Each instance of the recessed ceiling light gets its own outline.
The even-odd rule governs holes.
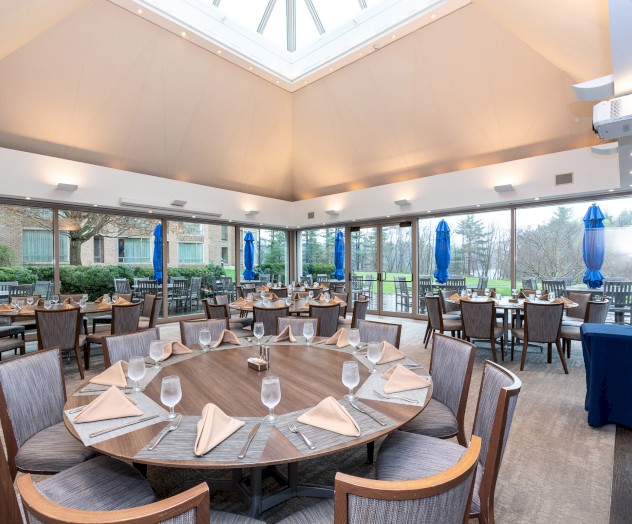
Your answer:
[[[221,50],[217,50],[217,53],[220,54],[223,52]]]
[[[184,31],[182,31],[181,34],[182,37],[186,37],[187,35],[188,34]]]
[[[354,222],[357,220],[355,219],[351,220]],[[632,184],[631,185],[632,187]]]
[[[253,67],[252,66],[247,69],[252,70],[253,70]]]
[[[332,69],[330,66],[329,71],[333,71],[333,67]],[[631,156],[632,156],[632,155],[631,154]]]
[[[363,52],[359,52],[358,54],[359,56],[363,56]]]
[[[322,225],[326,225],[326,223],[322,223]]]
[[[386,215],[386,218],[390,218],[390,215]]]
[[[305,86],[307,83],[308,85],[308,81],[304,81]]]
[[[274,83],[279,84],[279,80],[278,80]]]
[[[139,9],[137,10],[138,14],[142,14],[143,13],[142,9]]]
[[[192,215],[192,218],[196,218],[196,216],[194,215]]]
[[[261,226],[264,224],[260,223],[258,224]]]
[[[613,192],[615,190],[613,189],[609,189],[609,192]]]
[[[232,222],[232,219],[229,219],[228,222]]]
[[[435,19],[436,18],[436,14],[432,14],[431,17],[431,19]]]
[[[428,210],[427,213],[431,213],[431,210]]]
[[[154,212],[152,210],[148,210],[148,213],[151,214]]]
[[[537,201],[541,198],[538,197],[535,197],[534,200]]]
[[[396,35],[394,33],[391,38],[394,39],[396,39]]]
[[[480,207],[480,204],[477,204],[476,207]]]
[[[29,196],[25,197],[26,200],[31,200],[31,197],[27,197]]]

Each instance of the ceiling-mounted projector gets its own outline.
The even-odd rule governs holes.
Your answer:
[[[632,136],[632,94],[601,102],[593,107],[593,129],[602,140],[616,139],[627,136]]]

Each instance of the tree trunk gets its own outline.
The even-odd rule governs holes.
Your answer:
[[[69,261],[70,265],[77,266],[82,266],[81,255],[81,248],[83,244],[83,241],[78,239],[74,239],[70,238],[70,248]]]

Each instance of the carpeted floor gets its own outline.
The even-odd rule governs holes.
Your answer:
[[[519,351],[514,362],[504,362],[507,368],[517,373],[523,383],[497,485],[495,514],[497,523],[528,523],[565,524],[569,523],[606,524],[609,518],[615,431],[614,425],[596,429],[588,426],[584,409],[585,377],[580,343],[575,343],[569,365],[570,375],[565,375],[555,354],[552,366],[546,363],[546,354],[530,346],[525,371],[519,372]],[[332,484],[336,471],[362,476],[373,476],[372,466],[366,465],[366,448],[302,463],[298,466],[302,483]],[[186,482],[196,483],[205,473],[198,471],[182,471],[163,468],[149,468],[148,477],[159,496],[167,496],[189,486]],[[401,349],[425,365],[429,365],[430,349],[423,349],[421,342],[425,328],[425,323],[382,317],[382,321],[403,323]],[[484,360],[491,357],[488,344],[479,343],[466,416],[466,431],[471,431]],[[260,518],[270,523],[277,522],[303,505],[315,503],[315,499],[294,499],[264,513]],[[248,509],[233,494],[217,491],[212,494],[212,507],[244,514]],[[71,392],[78,383],[78,373],[72,362],[68,362],[66,373],[67,388]],[[161,326],[161,338],[179,340],[178,324]],[[97,349],[92,359],[92,367],[88,377],[104,369],[102,357]],[[264,487],[271,489],[274,483],[268,480]],[[217,478],[222,478],[222,472],[217,472]]]

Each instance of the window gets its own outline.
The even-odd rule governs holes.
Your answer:
[[[333,274],[335,268],[334,263],[335,240],[336,234],[339,228],[332,227],[328,228],[305,230],[301,232],[300,236],[299,275],[313,274],[314,276],[318,274]]]
[[[120,238],[118,242],[119,263],[128,264],[147,264],[151,263],[150,252],[150,238]]]
[[[53,260],[53,232],[48,230],[28,229],[24,229],[22,241],[22,255],[23,263],[28,264],[50,264]],[[70,239],[67,232],[60,232],[60,263],[69,263]]]
[[[223,265],[227,264],[228,258],[228,247],[222,247],[221,249],[221,253],[222,263]]]
[[[178,264],[203,264],[203,250],[204,244],[197,242],[178,242]]]
[[[221,240],[223,241],[227,241],[228,239],[228,229],[226,225],[222,225],[221,228]]]
[[[244,238],[249,231],[254,237],[254,270],[256,274],[262,273],[271,275],[271,278],[285,280],[287,277],[286,272],[287,236],[284,230],[244,228],[241,230],[242,276],[245,269],[244,262]]]
[[[103,237],[99,236],[95,236],[93,239],[93,259],[94,263],[104,263],[104,241]]]

